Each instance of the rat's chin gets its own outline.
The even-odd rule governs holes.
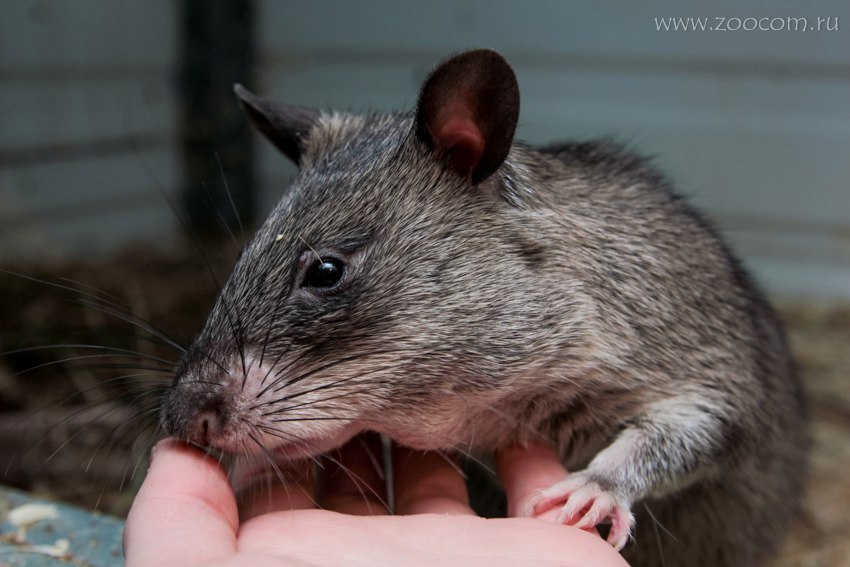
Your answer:
[[[320,435],[295,438],[288,440],[276,439],[275,443],[266,447],[269,456],[285,461],[297,460],[317,456],[339,448],[360,432],[360,428],[350,426],[340,430]]]
[[[457,447],[465,447],[470,444],[460,434],[447,430],[439,431],[433,428],[427,429],[423,427],[410,427],[403,425],[399,427],[392,426],[380,428],[378,431],[392,439],[394,443],[411,449],[425,451],[440,451],[451,450]]]

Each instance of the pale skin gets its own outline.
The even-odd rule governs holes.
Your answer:
[[[351,442],[338,455],[350,473],[344,473],[332,465],[323,473],[323,484],[318,493],[301,487],[317,484],[309,480],[283,488],[279,482],[264,484],[262,490],[246,488],[236,497],[226,472],[216,460],[171,438],[158,444],[148,475],[130,511],[125,530],[126,564],[130,567],[168,565],[195,566],[227,566],[450,565],[552,565],[610,567],[627,565],[620,555],[594,532],[556,524],[557,507],[532,518],[482,519],[471,510],[462,477],[441,455],[397,449],[394,455],[396,482],[396,515],[388,515],[381,499],[383,483],[360,441]],[[539,492],[567,476],[553,451],[541,446],[511,447],[497,455],[497,469],[507,491],[509,516],[519,516]]]

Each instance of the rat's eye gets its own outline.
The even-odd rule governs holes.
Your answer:
[[[345,271],[345,265],[341,260],[331,257],[325,257],[314,261],[307,270],[302,283],[302,287],[310,287],[322,289],[334,288],[343,278]]]

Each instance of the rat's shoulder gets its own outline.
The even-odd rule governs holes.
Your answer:
[[[585,207],[606,209],[612,207],[621,215],[624,208],[665,210],[678,214],[688,209],[681,195],[674,190],[670,182],[653,163],[652,159],[610,139],[587,141],[568,141],[537,147],[520,142],[516,143],[503,169],[508,185],[523,185],[534,188],[541,202],[557,207],[566,206],[575,211]],[[593,215],[601,214],[597,210]]]
[[[667,188],[669,184],[667,180],[653,164],[650,156],[643,155],[621,143],[607,138],[598,140],[580,141],[567,141],[546,145],[535,149],[541,154],[555,159],[560,165],[571,170],[582,170],[595,177],[625,178],[634,181],[640,181],[648,185]]]

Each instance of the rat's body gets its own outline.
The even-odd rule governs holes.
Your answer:
[[[636,515],[635,541],[623,551],[635,565],[751,566],[771,553],[790,522],[802,488],[806,441],[802,398],[780,324],[753,284],[711,229],[644,162],[613,146],[580,144],[537,150],[512,141],[519,101],[514,77],[504,60],[492,52],[478,51],[460,55],[440,66],[424,85],[417,113],[370,116],[332,115],[262,101],[242,90],[239,94],[259,128],[302,169],[298,179],[244,252],[163,403],[163,424],[175,435],[237,453],[297,457],[335,448],[361,430],[377,430],[410,447],[490,451],[514,442],[546,439],[558,446],[572,475],[540,497],[539,506],[567,502],[563,520],[581,526],[613,521],[610,542],[622,546],[631,525],[629,509]]]

